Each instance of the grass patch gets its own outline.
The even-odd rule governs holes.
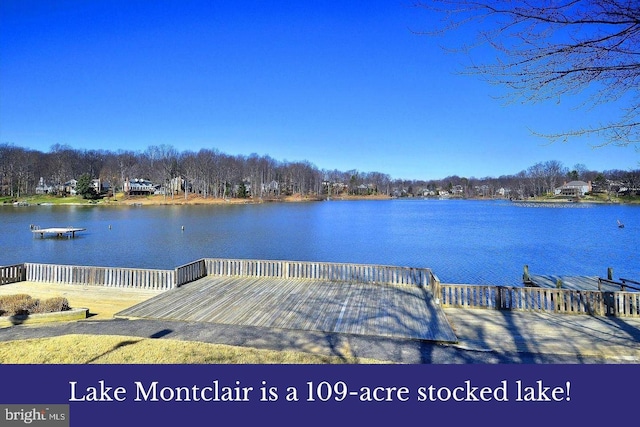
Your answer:
[[[74,334],[56,337],[0,342],[0,363],[7,364],[381,364],[386,362],[349,356],[329,356],[290,351],[278,351],[166,339],[155,339],[108,335],[102,336]]]
[[[40,195],[34,195],[19,199],[31,205],[44,204],[58,205],[81,204],[94,204],[97,202],[92,200],[84,199],[80,196],[66,196]]]
[[[0,204],[9,204],[14,202],[17,201],[15,198],[8,196],[4,196],[0,197]]]
[[[633,196],[619,196],[614,194],[600,193],[589,193],[583,197],[582,201],[588,202],[605,203],[636,203],[640,198]]]

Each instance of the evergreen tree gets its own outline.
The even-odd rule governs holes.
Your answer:
[[[90,174],[86,173],[81,175],[77,182],[76,187],[76,193],[81,196],[85,199],[93,199],[97,198],[97,193],[92,185],[92,179]]]

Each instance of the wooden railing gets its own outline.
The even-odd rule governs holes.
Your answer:
[[[2,285],[19,282],[25,280],[25,264],[15,264],[17,265],[4,266],[0,266],[0,285]]]
[[[304,279],[417,286],[428,288],[432,291],[435,303],[445,307],[478,308],[505,310],[533,311],[558,313],[640,317],[640,292],[581,291],[577,290],[528,287],[515,287],[441,284],[438,278],[430,269],[392,266],[316,262],[205,258],[168,270],[81,266],[29,263],[0,267],[0,285],[22,281],[44,282],[161,290],[167,290],[209,275],[263,277]]]
[[[199,279],[207,275],[207,270],[206,263],[204,259],[200,259],[191,263],[180,266],[175,269],[175,286],[177,287],[182,285]]]
[[[207,274],[212,275],[288,278],[312,279],[334,281],[353,281],[371,283],[422,286],[431,286],[434,280],[437,280],[430,269],[405,267],[357,264],[313,262],[271,260],[218,259],[209,258],[205,260]]]
[[[378,265],[270,260],[226,259],[217,259],[209,258],[195,261],[178,267],[173,270],[160,270],[63,265],[31,263],[3,268],[7,275],[17,276],[18,268],[23,268],[22,280],[45,282],[153,289],[170,289],[209,275],[311,279],[334,281],[405,285],[434,288],[440,282],[430,269]]]
[[[628,317],[640,317],[640,292],[615,292],[613,297],[615,305],[615,312],[612,314],[621,317],[625,316]]]
[[[159,290],[166,290],[175,287],[175,270],[162,270],[104,267],[61,265],[30,263],[25,263],[26,271],[26,280],[36,282],[47,282],[69,284],[98,285],[102,286]]]
[[[618,282],[610,279],[598,278],[598,289],[602,289],[602,284],[606,284],[616,286],[618,286],[621,291],[625,291],[628,289],[639,291],[640,289],[640,283],[632,280],[626,279],[622,279]]]
[[[630,279],[620,278],[620,280],[623,284],[627,285],[629,283],[639,286],[640,286],[640,282],[633,280]]]
[[[482,308],[504,310],[539,311],[569,314],[579,314],[640,317],[640,292],[617,292],[587,291],[526,287],[511,287],[472,285],[440,285],[440,291],[436,295],[440,295],[440,303],[443,307]]]

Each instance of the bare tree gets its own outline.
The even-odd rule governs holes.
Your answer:
[[[78,151],[67,145],[56,144],[51,147],[49,154],[51,171],[51,179],[60,193],[64,187],[65,182],[75,177],[80,175],[81,165],[80,157]]]
[[[202,149],[197,153],[195,161],[196,161],[197,175],[201,184],[200,192],[203,198],[207,198],[211,194],[213,186],[214,186],[216,169],[216,158],[220,155],[216,151],[208,149]],[[214,197],[217,197],[216,190],[214,190]]]
[[[156,180],[163,183],[165,190],[165,198],[169,190],[172,200],[178,188],[177,189],[178,169],[178,151],[171,145],[162,144],[158,146],[150,146],[145,150],[144,155],[150,164],[151,170],[155,174]]]
[[[587,177],[588,171],[587,166],[581,163],[577,163],[579,164],[575,164],[573,168],[568,172],[567,177],[571,180],[573,181],[582,180],[584,181],[588,179]]]
[[[544,163],[545,182],[547,191],[553,194],[558,186],[562,184],[561,180],[567,176],[568,172],[567,168],[563,166],[561,162],[556,160],[551,160]]]
[[[606,144],[626,145],[640,143],[640,110],[638,89],[640,85],[640,2],[636,0],[436,0],[427,2],[418,2],[418,6],[438,13],[443,19],[443,25],[429,34],[445,34],[453,30],[477,25],[476,38],[472,43],[457,47],[466,49],[489,44],[497,54],[495,61],[470,66],[470,72],[486,77],[488,81],[509,88],[512,98],[531,102],[549,100],[559,101],[566,95],[575,95],[588,89],[588,101],[581,106],[588,107],[615,102],[620,109],[617,119],[582,129],[572,129],[551,135],[542,135],[555,140],[565,140],[572,136],[595,135],[603,138]]]
[[[142,156],[132,151],[126,151],[120,150],[116,153],[117,161],[117,170],[119,174],[119,181],[115,176],[112,185],[122,187],[126,179],[144,178],[148,178],[150,175],[145,176],[141,175],[143,165],[141,159]]]
[[[0,147],[0,195],[5,195],[13,197],[16,189],[15,180],[16,182],[16,176],[15,169],[17,165],[17,158],[20,152],[24,152],[24,149],[7,144],[2,144]]]
[[[8,195],[12,197],[17,197],[34,192],[36,180],[36,171],[38,152],[17,147],[10,145],[4,144],[0,146],[0,195]]]
[[[202,184],[204,181],[201,176],[197,154],[192,151],[186,151],[179,153],[179,161],[184,178],[184,197],[186,201],[188,199],[189,191],[193,191],[195,193],[202,192]]]

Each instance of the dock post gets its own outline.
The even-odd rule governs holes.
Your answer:
[[[495,295],[494,300],[495,308],[496,310],[500,310],[504,309],[503,304],[503,296],[502,294],[504,287],[500,286],[497,286],[495,290]]]
[[[526,283],[530,283],[531,281],[529,273],[528,265],[524,265],[523,281],[526,285]]]

